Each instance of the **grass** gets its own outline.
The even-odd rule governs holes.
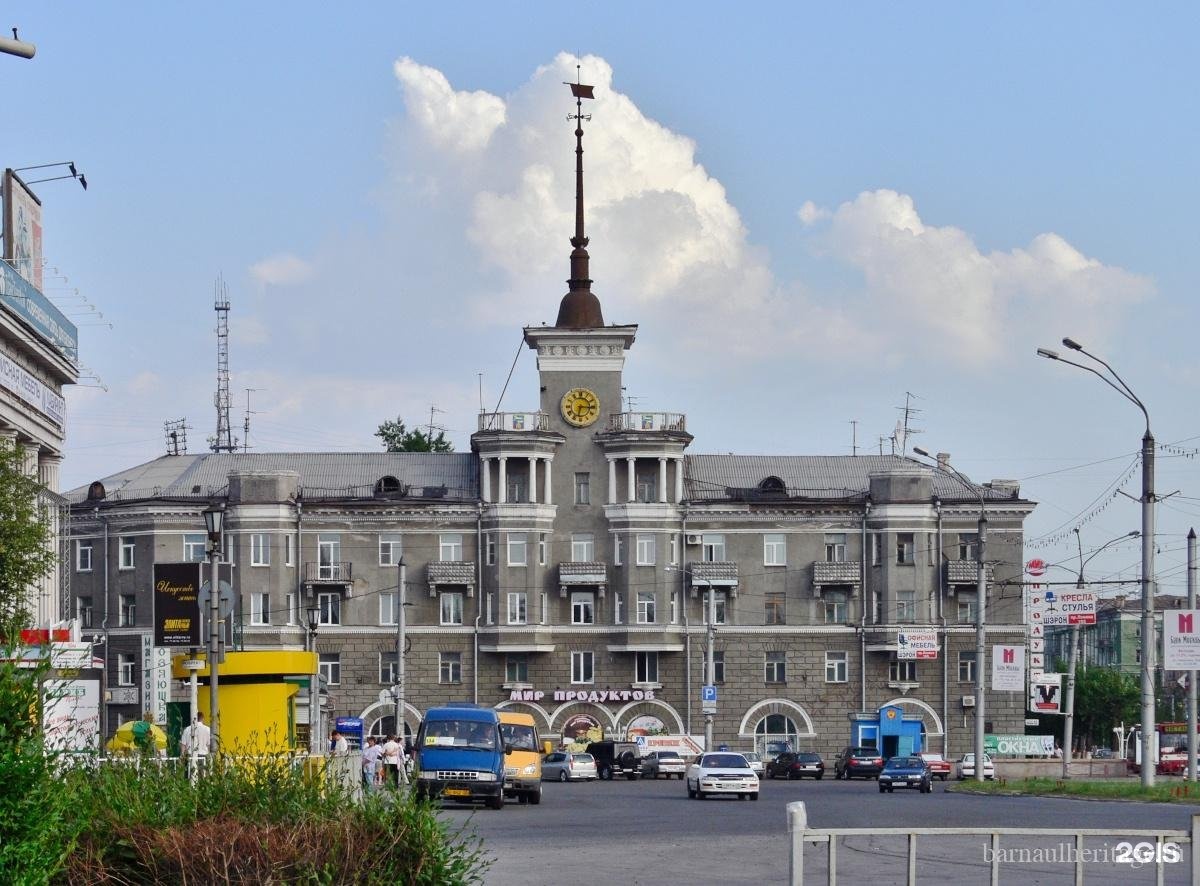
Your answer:
[[[1022,779],[1001,779],[985,782],[965,781],[953,786],[953,791],[985,794],[1072,797],[1098,799],[1137,800],[1153,802],[1200,804],[1200,785],[1176,779],[1157,783],[1154,787],[1146,788],[1136,779],[1087,780],[1081,779],[1067,780],[1035,777]]]

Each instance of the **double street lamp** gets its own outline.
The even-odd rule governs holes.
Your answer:
[[[309,755],[317,755],[320,751],[320,688],[319,684],[320,676],[319,655],[317,651],[316,639],[320,623],[321,609],[316,603],[310,603],[306,608],[307,623],[309,639],[309,646],[314,658],[314,670],[311,676],[311,682],[309,694]]]
[[[931,461],[931,467],[958,480],[968,491],[979,497],[978,542],[976,547],[977,581],[975,675],[974,776],[976,781],[983,782],[985,778],[985,679],[984,675],[986,622],[986,544],[987,522],[983,489],[970,481],[943,459],[935,458],[922,448],[913,447],[915,453]]]
[[[1156,733],[1154,675],[1156,652],[1154,617],[1154,564],[1155,498],[1154,489],[1155,441],[1151,432],[1148,412],[1143,403],[1106,361],[1086,350],[1082,345],[1070,338],[1062,338],[1065,347],[1084,356],[1103,367],[1103,372],[1092,366],[1066,359],[1054,351],[1043,348],[1036,349],[1039,356],[1061,362],[1093,374],[1140,410],[1146,421],[1141,450],[1142,472],[1141,515],[1142,519],[1141,610],[1141,760],[1141,783],[1146,788],[1155,784],[1155,767],[1150,763],[1154,758]]]
[[[218,563],[222,545],[222,536],[225,511],[220,505],[214,505],[203,512],[207,536],[207,550],[210,566],[209,606],[208,621],[208,651],[210,706],[210,746],[213,752],[219,749],[220,720],[219,715],[219,682],[220,632],[221,628],[219,570]]]

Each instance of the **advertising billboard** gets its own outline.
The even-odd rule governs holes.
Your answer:
[[[201,563],[154,564],[154,646],[172,648],[200,646],[199,606],[198,601]]]
[[[42,218],[40,202],[12,169],[6,169],[4,175],[3,227],[4,231],[3,248],[3,257],[19,274],[39,291],[43,291]]]

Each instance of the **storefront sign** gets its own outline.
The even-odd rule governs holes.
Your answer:
[[[1047,735],[985,735],[985,752],[992,755],[999,755],[1035,757],[1047,756],[1053,753],[1055,743],[1053,736]]]
[[[565,690],[557,689],[548,695],[554,702],[587,702],[599,704],[649,700],[655,700],[655,691],[635,689],[619,690]],[[539,702],[547,698],[546,691],[526,689],[527,690],[513,690],[508,701],[519,702]]]
[[[1163,613],[1163,668],[1167,670],[1200,670],[1200,610],[1172,610]]]
[[[603,728],[596,718],[588,714],[578,714],[569,718],[563,726],[563,747],[575,751],[583,751],[591,741],[601,741],[604,737]]]
[[[155,622],[154,645],[164,647],[195,647],[200,645],[198,591],[200,579],[200,563],[175,563],[171,564],[154,564],[154,618]]]
[[[1060,714],[1061,684],[1061,674],[1044,674],[1037,681],[1030,684],[1030,710],[1044,714]]]
[[[47,750],[66,752],[96,752],[99,747],[99,736],[100,684],[98,680],[48,680],[44,685],[44,740]]]
[[[1096,623],[1097,596],[1094,592],[1080,591],[1070,591],[1056,592],[1051,590],[1033,592],[1030,596],[1030,623],[1046,626],[1064,626]]]
[[[900,631],[897,636],[897,650],[896,657],[900,660],[923,659],[936,659],[938,651],[937,631],[918,630],[916,631]]]
[[[993,691],[1014,691],[1023,692],[1025,688],[1025,668],[1026,654],[1024,646],[996,645],[992,647],[992,666],[991,683]]]

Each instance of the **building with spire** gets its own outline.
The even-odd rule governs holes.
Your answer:
[[[990,637],[996,643],[1021,643],[1022,600],[1001,590],[1022,573],[1023,524],[1033,507],[1010,481],[970,484],[901,456],[696,455],[683,410],[624,410],[621,397],[624,363],[636,340],[637,325],[606,324],[590,276],[585,225],[582,104],[592,89],[576,82],[576,212],[568,286],[553,324],[525,328],[524,341],[537,355],[539,398],[525,410],[480,414],[469,453],[221,453],[167,456],[113,475],[75,492],[76,605],[94,629],[101,604],[108,620],[110,684],[136,687],[149,665],[145,644],[154,627],[149,583],[153,563],[203,559],[203,509],[224,503],[234,612],[226,636],[245,649],[317,648],[325,701],[301,717],[360,716],[368,733],[393,733],[399,611],[404,606],[404,730],[414,733],[424,708],[462,699],[533,714],[543,739],[557,745],[597,738],[684,736],[696,746],[710,716],[714,742],[762,752],[788,745],[832,755],[847,744],[875,745],[888,755],[927,748],[954,756],[970,750],[975,673],[976,530],[981,504],[989,520],[986,572]],[[1026,699],[1021,692],[988,693],[989,732],[1022,733]],[[937,638],[934,657],[909,659],[900,639],[914,632]],[[131,692],[109,726],[141,710]]]

